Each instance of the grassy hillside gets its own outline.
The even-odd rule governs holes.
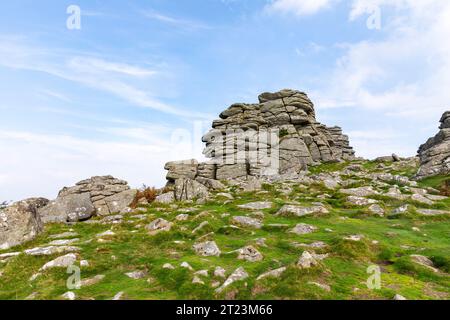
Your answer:
[[[100,275],[106,276],[98,282],[74,291],[78,299],[109,299],[123,291],[122,299],[392,299],[396,293],[410,299],[448,299],[450,295],[450,199],[437,200],[432,204],[424,204],[410,199],[411,189],[400,185],[401,192],[410,198],[401,200],[390,197],[384,193],[396,183],[376,184],[369,174],[382,172],[412,176],[417,169],[410,163],[381,165],[371,162],[354,162],[350,163],[322,165],[311,169],[311,175],[339,172],[348,189],[372,185],[380,194],[366,197],[376,200],[385,213],[382,217],[372,213],[368,206],[358,206],[348,203],[346,194],[339,191],[344,187],[329,190],[320,180],[310,184],[294,183],[279,183],[263,185],[262,190],[248,193],[240,192],[238,186],[230,186],[224,191],[229,195],[215,195],[206,204],[180,203],[173,205],[149,205],[124,216],[120,224],[101,224],[101,216],[92,220],[100,223],[81,223],[73,225],[47,225],[45,232],[34,241],[8,251],[0,251],[0,255],[13,251],[21,252],[27,249],[43,246],[54,240],[50,236],[73,231],[72,239],[80,239],[70,245],[80,248],[77,261],[88,260],[89,266],[81,268],[81,279],[85,280]],[[45,271],[34,281],[29,280],[45,263],[64,254],[45,256],[31,256],[23,254],[0,261],[0,299],[24,299],[28,297],[36,299],[59,299],[67,291],[66,282],[68,275],[65,268],[56,268]],[[302,217],[275,215],[284,204],[292,204],[308,207],[320,201],[330,212]],[[219,294],[214,290],[226,280],[214,275],[215,267],[225,268],[227,277],[240,266],[250,275],[245,280],[235,282]],[[207,240],[215,241],[222,252],[220,257],[205,257],[197,255],[192,248],[193,244]],[[330,254],[317,266],[302,270],[295,265],[305,250],[319,254]],[[264,225],[261,229],[231,226],[233,216],[247,216],[260,219]],[[367,269],[371,264],[381,267],[381,289],[369,290],[366,284],[369,275]],[[263,256],[263,261],[251,262],[237,259],[239,249],[249,245],[255,247]],[[145,226],[158,218],[162,218],[173,223],[171,230],[151,236]],[[237,207],[254,201],[269,201],[273,208],[253,211]],[[301,222],[318,228],[315,232],[299,235],[288,232]],[[439,187],[447,177],[436,177],[420,182],[417,187]],[[436,271],[413,261],[411,255],[427,256],[433,263]],[[256,280],[262,273],[286,266],[286,271],[277,278],[272,277]],[[446,215],[426,216],[417,212],[421,208],[447,211]],[[143,271],[145,276],[140,279],[133,279],[124,274],[134,271]],[[203,283],[192,283],[198,270],[208,270],[208,276],[196,275]],[[347,166],[361,164],[361,171],[344,171]],[[393,214],[394,210],[406,204],[410,205],[404,213]],[[359,241],[344,239],[352,235],[362,236]],[[175,217],[187,213],[187,221],[180,221]],[[206,221],[206,225],[194,234],[193,230]],[[182,262],[187,262],[194,270],[181,267]],[[97,236],[110,229],[114,235]],[[175,269],[162,268],[169,262]],[[319,249],[316,242],[323,242]],[[316,243],[314,249],[307,246]],[[438,190],[428,192],[438,194]]]

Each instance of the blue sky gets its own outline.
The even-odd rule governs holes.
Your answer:
[[[413,156],[420,144],[436,133],[440,114],[449,108],[450,89],[450,2],[445,0],[222,0],[72,1],[50,0],[32,1],[19,0],[2,3],[0,14],[0,190],[0,199],[15,200],[31,196],[55,197],[60,188],[93,175],[111,174],[127,180],[136,187],[142,184],[161,186],[165,180],[164,163],[170,160],[201,157],[201,135],[209,129],[212,120],[233,102],[256,102],[258,93],[290,88],[306,91],[315,104],[319,120],[328,125],[340,125],[349,136],[358,155],[370,158],[395,152],[405,156]],[[66,25],[68,5],[77,5],[81,10],[81,30],[69,30]],[[380,21],[379,28],[373,28],[369,21]]]

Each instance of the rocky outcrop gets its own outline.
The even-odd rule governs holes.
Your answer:
[[[14,203],[6,208],[0,210],[0,250],[8,249],[34,239],[43,229],[43,225],[38,213],[38,209],[46,205],[49,201],[43,198],[33,198]]]
[[[211,130],[202,139],[206,146],[204,153],[210,160],[201,164],[195,160],[179,161],[166,164],[165,169],[169,171],[167,177],[169,184],[173,184],[179,178],[194,179],[207,179],[218,180],[245,179],[249,177],[264,177],[298,173],[307,169],[308,165],[324,162],[334,162],[354,159],[354,150],[350,147],[348,138],[339,127],[329,127],[317,122],[313,104],[305,93],[293,90],[283,90],[275,93],[264,93],[259,96],[259,103],[253,104],[234,104],[220,114],[220,119],[214,121]]]
[[[431,138],[424,144],[420,146],[418,153],[420,160],[420,168],[415,178],[421,179],[427,177],[439,175],[445,175],[450,174],[450,111],[446,111],[443,115],[440,121],[441,122],[439,134]]]
[[[114,213],[124,213],[130,211],[129,207],[138,191],[130,189],[127,182],[110,176],[98,176],[78,182],[74,187],[64,187],[59,193],[57,198],[46,206],[38,210],[41,218],[44,223],[62,222],[76,222],[86,220],[96,214],[102,216]]]

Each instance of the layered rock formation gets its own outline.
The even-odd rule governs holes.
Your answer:
[[[132,202],[137,192],[138,191],[130,189],[127,182],[110,176],[99,176],[78,182],[75,186],[69,188],[65,187],[60,191],[57,198],[38,211],[44,223],[59,222],[75,222],[85,220],[96,214],[102,216],[114,213],[123,213],[130,209],[128,207]]]
[[[43,229],[43,225],[38,213],[38,209],[44,207],[49,201],[43,198],[33,198],[14,203],[6,208],[0,210],[0,250],[4,250],[34,239]]]
[[[439,134],[431,138],[424,144],[420,146],[418,153],[420,160],[420,167],[416,177],[420,179],[427,177],[438,175],[445,175],[450,174],[450,111],[446,111],[443,115],[440,121],[441,122]]]
[[[354,150],[350,147],[348,138],[339,127],[328,127],[316,121],[314,106],[306,94],[298,91],[290,90],[284,90],[274,93],[264,93],[259,96],[259,104],[234,104],[220,114],[220,119],[213,122],[212,130],[205,135],[202,140],[207,144],[203,154],[211,160],[205,163],[199,163],[194,160],[171,162],[164,167],[169,171],[167,178],[171,185],[179,178],[221,180],[245,178],[250,176],[263,177],[298,173],[306,169],[308,165],[326,162],[335,162],[354,159]]]

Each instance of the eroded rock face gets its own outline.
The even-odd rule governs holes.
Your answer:
[[[114,213],[125,213],[129,211],[129,206],[132,202],[135,196],[137,191],[130,189],[126,181],[120,180],[110,176],[97,176],[78,182],[74,187],[64,187],[59,193],[56,199],[43,208],[39,209],[39,213],[44,223],[61,222],[76,222],[86,220],[96,214],[102,216]]]
[[[441,122],[439,134],[431,138],[419,148],[418,153],[420,160],[420,167],[418,172],[416,178],[420,179],[437,175],[446,175],[450,174],[450,111],[446,111],[443,115],[440,121]]]
[[[305,93],[293,90],[284,90],[274,93],[264,93],[259,96],[259,103],[253,104],[234,104],[220,114],[220,119],[213,122],[211,131],[202,138],[206,145],[204,155],[211,160],[202,164],[194,160],[171,162],[164,167],[169,171],[167,177],[169,184],[180,178],[193,179],[198,177],[218,180],[245,179],[249,177],[269,177],[288,174],[295,174],[305,170],[309,164],[354,159],[354,150],[350,147],[348,138],[339,127],[328,127],[316,121],[314,106]]]
[[[48,200],[43,198],[33,198],[17,202],[5,208],[0,210],[0,250],[8,249],[34,239],[43,229],[43,224],[38,213],[38,209],[44,206],[48,203]]]

